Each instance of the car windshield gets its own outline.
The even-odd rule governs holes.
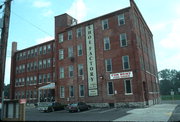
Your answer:
[[[39,105],[39,107],[47,106],[51,106],[53,104],[50,102],[40,102]]]
[[[76,104],[71,104],[71,106],[76,107],[77,106],[77,102]]]

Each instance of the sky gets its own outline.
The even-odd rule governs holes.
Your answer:
[[[5,80],[5,84],[9,84],[10,82],[11,53],[12,42],[15,41],[18,43],[18,50],[24,49],[31,46],[36,45],[49,40],[54,39],[54,17],[61,14],[67,13],[78,20],[78,23],[80,23],[99,16],[116,11],[129,6],[129,0],[13,0],[11,6],[11,12],[9,33],[7,53],[6,64]],[[153,34],[153,37],[155,49],[158,71],[165,69],[173,69],[180,70],[180,8],[180,0],[134,0],[138,7],[145,20]],[[0,4],[2,4],[4,0],[0,0]]]

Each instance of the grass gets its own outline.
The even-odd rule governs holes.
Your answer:
[[[161,95],[161,99],[164,100],[174,100],[172,99],[176,100],[180,100],[180,95],[174,95],[174,97],[170,95]]]

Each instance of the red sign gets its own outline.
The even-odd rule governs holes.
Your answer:
[[[25,104],[26,103],[26,99],[20,99],[19,102],[21,104]]]
[[[110,79],[114,79],[127,78],[133,77],[133,75],[132,71],[128,71],[130,72],[126,72],[116,73],[110,74]]]

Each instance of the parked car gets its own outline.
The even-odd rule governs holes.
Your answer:
[[[67,111],[72,112],[77,112],[90,109],[90,106],[83,102],[76,102],[78,103],[73,103],[67,106],[66,109]]]
[[[38,105],[38,110],[40,111],[47,112],[51,112],[59,110],[63,110],[66,105],[62,105],[61,103],[55,102],[40,102]]]

